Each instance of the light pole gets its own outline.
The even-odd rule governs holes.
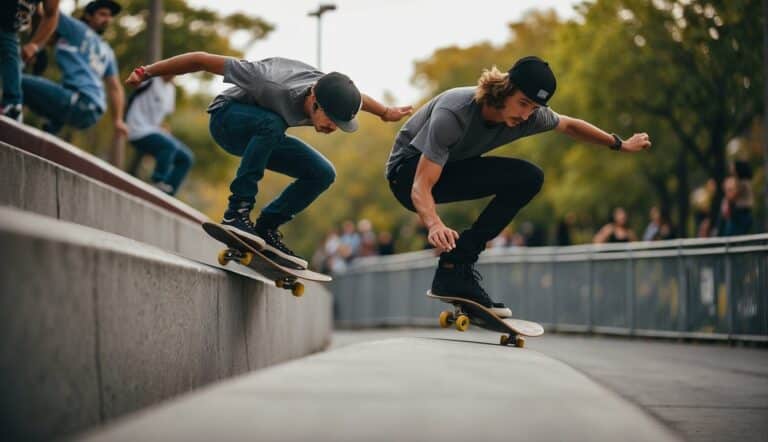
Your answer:
[[[317,69],[322,71],[321,62],[321,50],[322,44],[321,40],[322,28],[322,15],[327,12],[336,10],[337,8],[335,4],[320,4],[317,10],[308,12],[308,16],[313,17],[317,17]]]

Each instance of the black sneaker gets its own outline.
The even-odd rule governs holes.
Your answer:
[[[263,228],[257,224],[254,228],[255,233],[266,242],[264,249],[264,254],[269,257],[275,260],[279,263],[288,265],[294,268],[305,269],[308,267],[308,262],[302,258],[298,256],[282,242],[283,235],[279,230],[275,229]]]
[[[265,247],[265,241],[256,234],[254,225],[250,219],[250,206],[235,210],[228,210],[225,214],[221,224],[234,233],[254,243],[257,248],[262,249]]]
[[[440,296],[448,296],[467,299],[480,304],[492,311],[493,313],[502,318],[507,318],[512,316],[512,311],[502,303],[498,302],[494,302],[480,284],[482,277],[473,264],[453,263],[445,261],[439,263],[432,284],[431,293]]]
[[[23,121],[22,104],[9,104],[0,108],[0,113],[5,116],[17,121],[17,122],[22,123]]]

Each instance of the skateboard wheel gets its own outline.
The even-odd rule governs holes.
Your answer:
[[[519,348],[524,348],[525,344],[525,338],[521,336],[516,336],[515,341],[515,346]]]
[[[279,280],[275,280],[275,286],[279,288],[283,288],[284,286],[284,281],[281,279],[277,279]]]
[[[292,288],[291,290],[292,294],[296,297],[301,297],[304,293],[305,286],[301,283],[296,283]]]
[[[439,324],[441,328],[446,328],[450,326],[450,322],[453,318],[453,316],[452,312],[448,311],[442,311],[439,316]]]
[[[248,266],[252,261],[254,256],[253,253],[249,252],[245,252],[242,258],[240,258],[240,263],[245,266]]]
[[[505,335],[501,335],[500,340],[500,345],[505,346],[506,346],[509,344],[510,338],[509,336]]]
[[[227,251],[228,250],[224,249],[218,253],[218,263],[223,266],[225,266],[228,264],[229,260],[227,257]]]
[[[468,316],[464,315],[461,315],[456,318],[455,325],[457,330],[462,332],[466,331],[469,327],[470,323],[470,320]]]

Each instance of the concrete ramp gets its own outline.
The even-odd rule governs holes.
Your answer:
[[[256,372],[129,417],[83,439],[95,441],[223,441],[248,440],[283,441],[507,441],[511,440],[552,441],[678,441],[677,436],[645,412],[568,366],[533,350],[509,348],[484,343],[432,338],[401,338],[357,344]]]

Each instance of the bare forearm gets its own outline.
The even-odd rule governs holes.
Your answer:
[[[411,193],[412,201],[419,216],[427,229],[431,228],[435,225],[440,225],[442,221],[437,213],[434,199],[431,192],[431,189],[417,181],[414,184]]]
[[[56,28],[58,21],[59,14],[58,9],[59,0],[54,0],[50,1],[46,1],[43,6],[44,10],[41,20],[33,36],[29,42],[35,44],[38,48],[44,45],[51,36]]]
[[[362,110],[371,113],[380,117],[382,117],[386,114],[388,107],[374,99],[370,97],[365,94],[362,94]]]
[[[182,54],[162,60],[145,67],[146,71],[153,76],[178,75],[189,73],[204,71],[220,75],[224,75],[224,66],[226,61],[229,57],[220,56],[197,51]]]
[[[108,87],[108,91],[110,99],[112,106],[112,110],[113,116],[115,121],[123,121],[124,101],[124,91],[121,85],[118,82],[117,85],[111,85]]]
[[[608,133],[586,121],[578,119],[571,119],[564,132],[568,135],[574,138],[594,144],[606,146],[612,145],[615,141],[612,134]]]

